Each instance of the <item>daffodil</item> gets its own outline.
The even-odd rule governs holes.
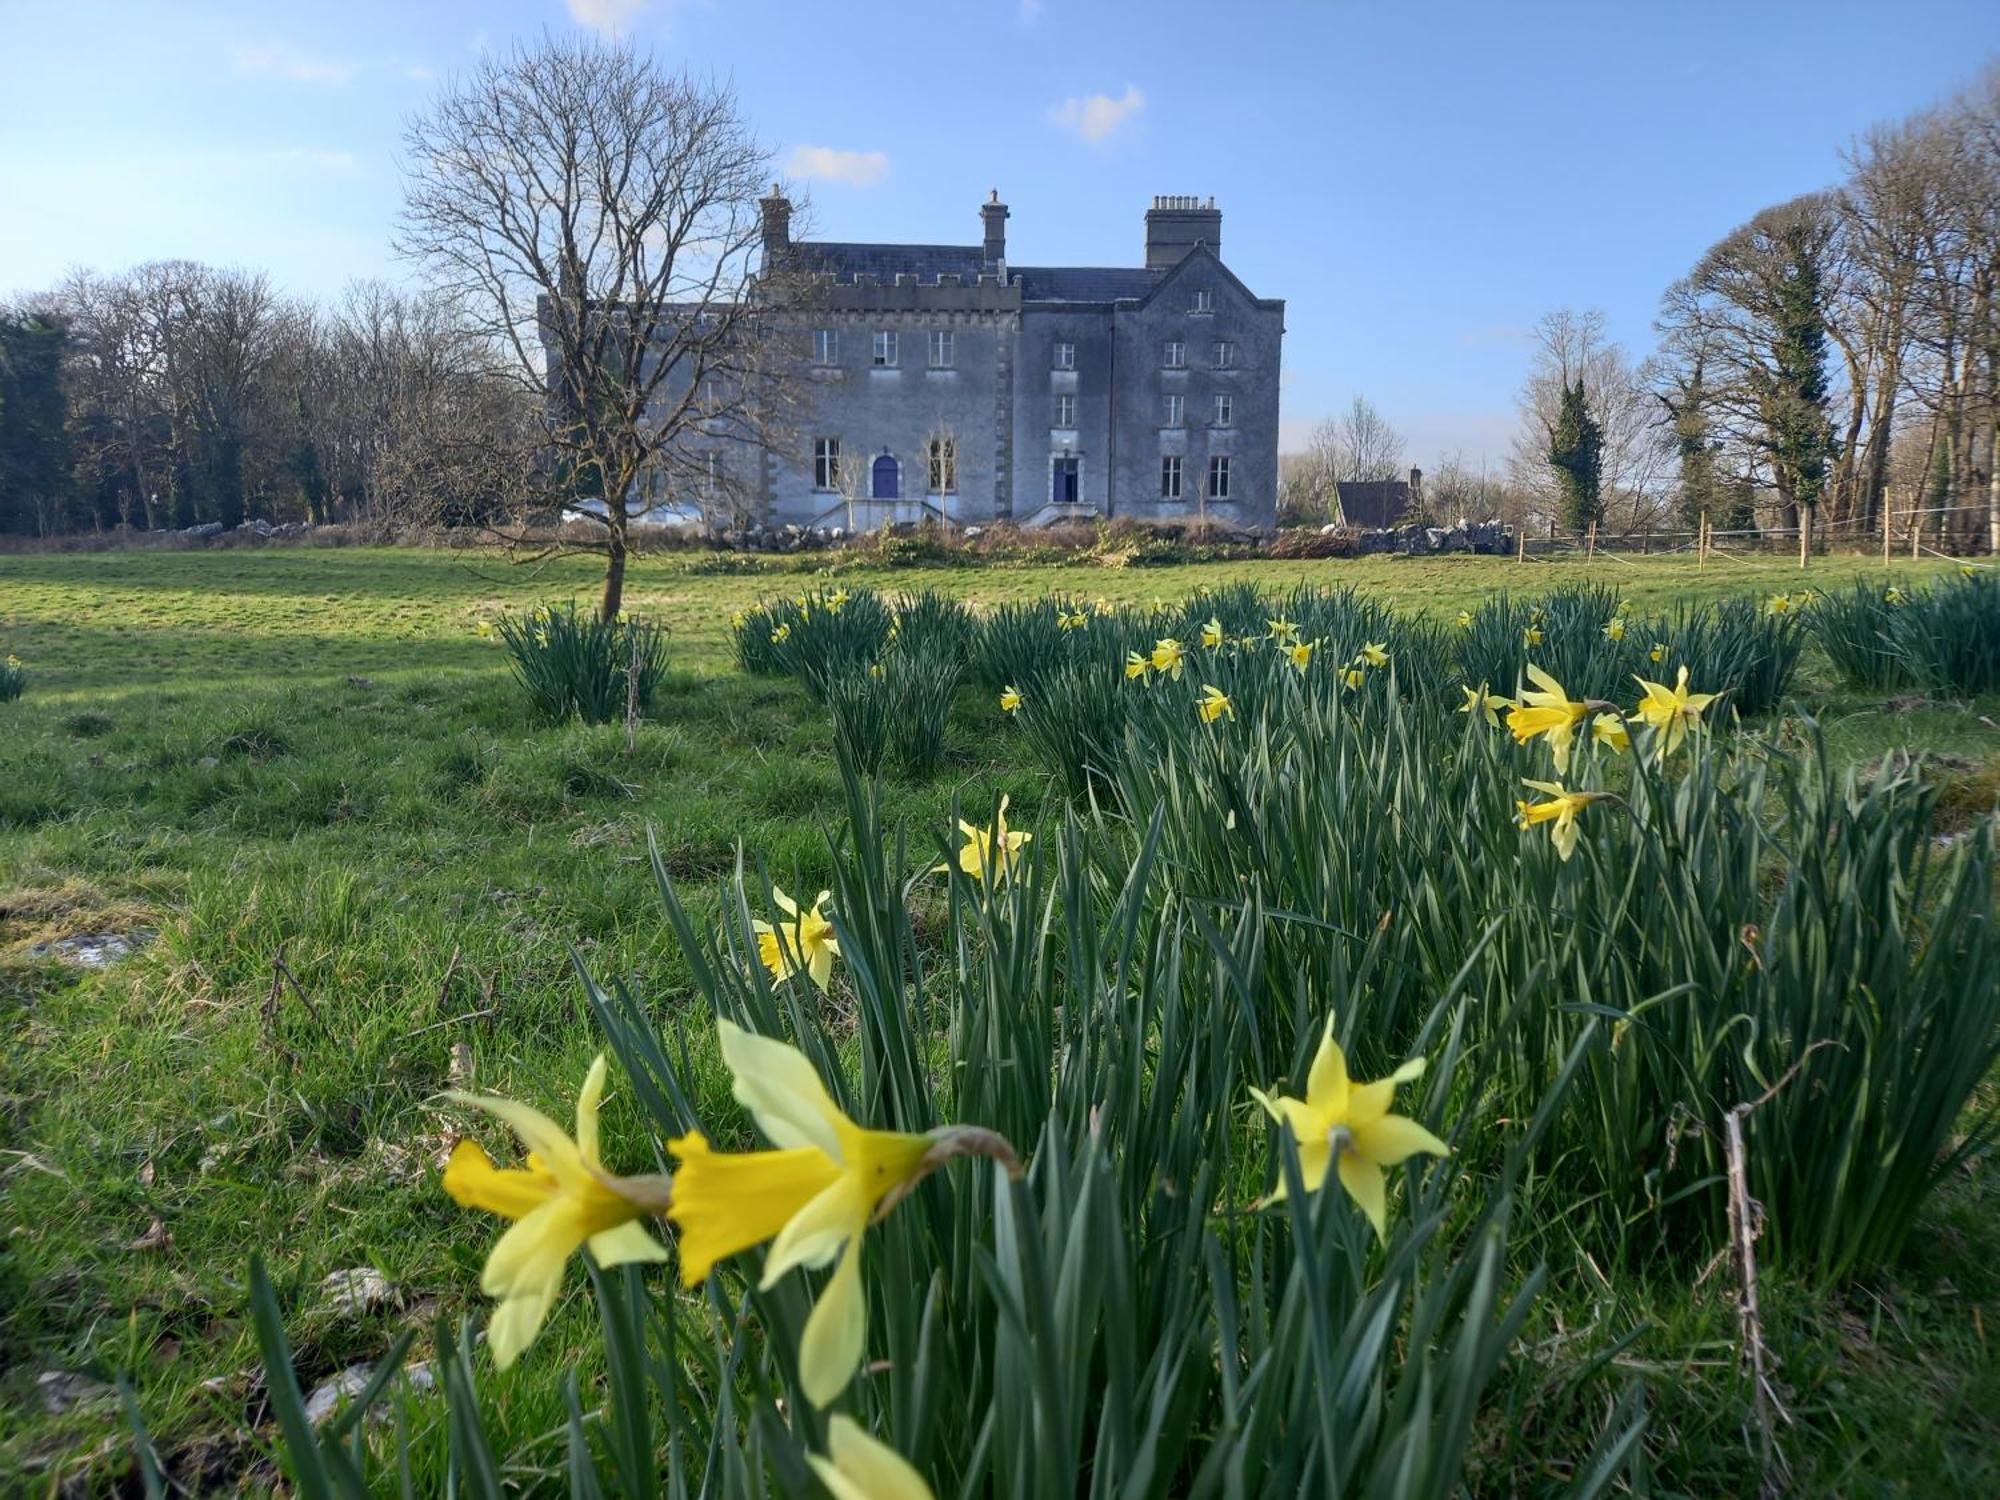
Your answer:
[[[959,853],[958,868],[967,875],[976,879],[1005,879],[1019,859],[1022,847],[1033,839],[1031,833],[1008,830],[1005,816],[1010,798],[1003,794],[991,828],[981,828],[961,819],[959,829],[965,840]],[[934,867],[934,872],[948,871],[952,865],[944,863]]]
[[[869,677],[874,680],[883,680],[886,676],[884,664],[878,661],[869,665]]]
[[[1790,612],[1794,607],[1794,602],[1788,594],[1781,592],[1772,596],[1767,603],[1767,613],[1775,616]]]
[[[1688,688],[1689,671],[1684,663],[1679,667],[1675,686],[1670,689],[1662,684],[1636,678],[1645,694],[1637,706],[1635,717],[1654,729],[1657,759],[1662,761],[1679,746],[1690,730],[1700,726],[1702,712],[1719,694],[1689,693]]]
[[[1220,648],[1224,641],[1224,631],[1219,619],[1212,617],[1202,627],[1200,635],[1201,646],[1205,649],[1212,650]]]
[[[782,644],[789,639],[791,632],[791,627],[789,623],[781,623],[770,633],[770,640],[772,644]]]
[[[497,637],[499,633],[493,622],[482,618],[477,624],[476,633],[480,640],[491,640]],[[8,665],[14,665],[11,656]]]
[[[1570,699],[1561,684],[1542,668],[1530,663],[1525,671],[1537,690],[1524,691],[1509,711],[1506,724],[1518,743],[1525,744],[1537,736],[1547,737],[1558,773],[1566,770],[1577,727],[1592,706],[1589,702]]]
[[[802,909],[781,890],[773,888],[774,903],[790,920],[776,927],[758,918],[752,924],[757,940],[760,961],[776,982],[782,982],[803,969],[822,990],[827,987],[839,950],[832,923],[822,910],[831,893],[822,890],[809,908]]]
[[[746,612],[740,610],[733,613],[731,620],[732,630],[741,631],[747,623],[748,617]]]
[[[1524,779],[1524,785],[1547,796],[1549,800],[1534,802],[1517,800],[1517,823],[1524,830],[1542,822],[1552,822],[1551,837],[1561,859],[1567,863],[1573,853],[1578,839],[1577,814],[1592,802],[1602,799],[1609,794],[1598,792],[1569,791],[1558,783]]]
[[[821,1484],[837,1500],[935,1500],[931,1489],[914,1468],[894,1450],[872,1436],[845,1413],[834,1413],[828,1426],[828,1455],[807,1454],[807,1460]]]
[[[1459,711],[1468,714],[1482,714],[1490,727],[1498,727],[1500,723],[1499,712],[1515,707],[1513,701],[1501,695],[1488,692],[1484,684],[1476,689],[1468,685],[1461,686],[1465,699]]]
[[[1293,667],[1302,673],[1308,670],[1317,642],[1296,642],[1282,648]]]
[[[1154,670],[1178,680],[1183,671],[1183,649],[1176,638],[1166,637],[1157,641],[1149,659]]]
[[[1357,662],[1371,668],[1383,668],[1389,664],[1390,656],[1384,643],[1365,643],[1356,658]]]
[[[1365,683],[1366,675],[1360,667],[1351,667],[1342,674],[1342,679],[1345,685],[1351,689],[1359,688]]]
[[[1544,635],[1538,625],[1530,625],[1524,632],[1523,638],[1524,644],[1530,647],[1537,647],[1543,643]]]
[[[1211,725],[1220,717],[1234,718],[1234,710],[1230,699],[1220,688],[1212,684],[1206,684],[1203,689],[1203,694],[1196,706],[1202,722]]]
[[[826,1406],[845,1388],[861,1361],[865,1344],[866,1296],[860,1278],[861,1245],[869,1222],[900,1200],[922,1176],[956,1155],[984,1154],[1018,1172],[1019,1165],[1004,1139],[972,1127],[951,1127],[924,1134],[864,1129],[838,1108],[803,1053],[780,1041],[746,1032],[725,1019],[718,1022],[723,1060],[733,1076],[732,1092],[776,1149],[716,1153],[703,1133],[694,1130],[668,1144],[679,1164],[669,1216],[680,1231],[678,1249],[684,1285],[699,1285],[719,1261],[772,1239],[760,1283],[766,1291],[793,1269],[835,1266],[804,1326],[797,1356],[801,1389],[814,1406]]]
[[[1087,627],[1089,615],[1079,606],[1073,611],[1058,609],[1057,623],[1062,630],[1069,631]]]
[[[838,614],[851,599],[848,591],[841,589],[826,598],[825,607],[830,614]]]
[[[1280,646],[1291,644],[1297,640],[1298,632],[1297,626],[1287,619],[1282,617],[1266,620],[1271,639]]]
[[[1473,624],[1473,614],[1468,610],[1461,610],[1457,617],[1456,624],[1459,629],[1469,629]]]
[[[1669,653],[1670,648],[1666,642],[1656,642],[1649,651],[1649,660],[1656,664],[1664,661]]]
[[[1893,607],[1902,606],[1908,602],[1908,596],[1900,587],[1892,586],[1883,594],[1884,602]]]
[[[1606,638],[1614,642],[1622,642],[1626,632],[1626,626],[1624,618],[1615,614],[1605,625],[1602,632]]]
[[[1129,651],[1125,668],[1125,675],[1128,680],[1144,679],[1152,666],[1148,658],[1135,651]]]
[[[667,1260],[669,1254],[638,1222],[642,1217],[668,1210],[672,1182],[663,1176],[618,1177],[605,1170],[599,1155],[598,1111],[608,1069],[601,1054],[590,1068],[577,1101],[575,1140],[544,1114],[527,1105],[499,1097],[453,1093],[452,1100],[484,1110],[510,1125],[529,1150],[525,1168],[500,1168],[470,1139],[459,1140],[443,1172],[443,1187],[459,1205],[491,1212],[515,1221],[490,1251],[481,1279],[482,1292],[501,1300],[488,1331],[496,1368],[506,1370],[537,1335],[558,1292],[569,1257],[586,1245],[600,1267]]]
[[[632,617],[628,611],[622,608],[615,614],[615,622],[620,625],[630,625],[632,622]]]
[[[1021,692],[1011,684],[1004,687],[999,697],[999,705],[1003,712],[1010,714],[1016,713],[1022,705],[1023,699]]]
[[[1593,741],[1618,753],[1626,753],[1630,747],[1630,737],[1624,720],[1612,712],[1600,712],[1592,719],[1591,732]]]
[[[1395,1086],[1420,1078],[1425,1066],[1423,1058],[1406,1061],[1385,1080],[1366,1084],[1351,1083],[1342,1049],[1334,1038],[1330,1016],[1308,1075],[1305,1099],[1270,1095],[1253,1088],[1251,1094],[1273,1119],[1289,1129],[1297,1145],[1301,1181],[1307,1192],[1318,1192],[1331,1168],[1382,1239],[1386,1239],[1386,1196],[1383,1169],[1401,1164],[1414,1154],[1449,1155],[1449,1147],[1424,1127],[1407,1118],[1389,1113]],[[1281,1201],[1288,1195],[1283,1173],[1266,1204]]]

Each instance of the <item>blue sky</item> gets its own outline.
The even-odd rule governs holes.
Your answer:
[[[1142,3],[675,0],[354,0],[339,5],[236,0],[0,0],[0,294],[46,286],[75,264],[111,269],[166,255],[261,267],[290,292],[329,296],[351,277],[409,275],[390,253],[402,120],[483,50],[578,26],[621,29],[664,59],[728,81],[789,179],[808,187],[822,237],[977,242],[976,205],[993,186],[1011,206],[1009,257],[1021,264],[1137,264],[1145,205],[1154,193],[1213,193],[1224,211],[1223,257],[1258,294],[1288,299],[1283,404],[1288,442],[1362,391],[1408,434],[1415,459],[1504,454],[1534,318],[1553,306],[1602,307],[1627,347],[1644,352],[1659,294],[1706,246],[1763,205],[1838,180],[1841,150],[1860,130],[1944,97],[2000,49],[2000,0],[1738,0],[1489,0],[1485,3]]]

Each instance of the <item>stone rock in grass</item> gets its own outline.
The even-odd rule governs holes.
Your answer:
[[[44,1408],[51,1414],[58,1415],[75,1408],[86,1408],[109,1404],[115,1400],[115,1388],[109,1384],[77,1372],[53,1370],[40,1373],[37,1382]]]
[[[137,930],[132,932],[84,934],[57,939],[30,947],[30,957],[51,957],[86,968],[102,968],[129,956],[151,941],[155,934],[149,930]]]
[[[392,1298],[394,1289],[381,1272],[370,1266],[335,1270],[323,1279],[321,1290],[327,1301],[328,1310],[338,1316],[353,1316],[367,1313]]]
[[[359,1396],[372,1376],[373,1364],[363,1362],[348,1366],[314,1388],[305,1399],[306,1416],[311,1425],[318,1426],[334,1414],[342,1404]],[[434,1388],[435,1378],[429,1362],[419,1362],[405,1367],[403,1375],[413,1390],[426,1391]]]

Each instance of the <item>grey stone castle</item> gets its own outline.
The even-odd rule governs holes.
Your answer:
[[[765,454],[755,500],[770,525],[873,527],[934,516],[965,524],[1005,518],[1033,526],[1069,518],[1210,519],[1239,526],[1270,527],[1276,506],[1282,301],[1255,296],[1220,260],[1221,215],[1212,198],[1156,197],[1145,216],[1144,264],[1129,268],[1029,267],[1008,262],[1007,209],[996,193],[980,207],[981,243],[950,245],[792,241],[790,202],[775,189],[762,203],[764,264],[802,274],[813,293],[798,314],[805,345],[795,453]]]

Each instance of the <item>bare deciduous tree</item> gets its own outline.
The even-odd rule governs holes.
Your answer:
[[[515,378],[546,397],[543,442],[551,476],[594,505],[606,570],[601,609],[608,619],[620,606],[631,523],[651,502],[641,476],[657,491],[694,493],[710,479],[707,453],[726,442],[758,444],[772,419],[772,388],[786,361],[766,318],[753,263],[769,157],[744,124],[728,90],[668,72],[629,46],[581,38],[550,39],[485,62],[407,131],[408,181],[399,243],[477,311],[487,335],[508,351]]]
[[[1535,355],[1519,398],[1520,422],[1508,463],[1509,477],[1543,519],[1557,513],[1558,479],[1549,459],[1551,438],[1559,422],[1565,389],[1581,379],[1589,406],[1602,432],[1601,491],[1605,520],[1617,529],[1634,530],[1655,520],[1661,511],[1667,462],[1659,427],[1659,408],[1650,390],[1653,371],[1632,362],[1622,347],[1608,338],[1602,311],[1561,309],[1545,314],[1535,325]]]

